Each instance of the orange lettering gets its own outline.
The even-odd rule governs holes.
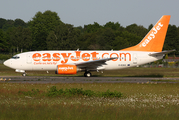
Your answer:
[[[112,53],[110,56],[111,59],[112,55],[116,55],[116,57],[118,57],[120,56],[116,53]],[[114,59],[111,61],[117,61],[119,59]]]
[[[76,59],[74,56],[71,56],[71,60],[74,61],[78,61],[80,59],[80,55],[81,51],[75,51],[76,55]]]
[[[35,55],[34,53],[32,57],[34,61],[40,61],[41,54],[40,53],[35,53]]]
[[[60,59],[59,55],[60,57],[60,53],[54,53],[53,56],[53,58],[54,56],[53,61],[59,61]]]
[[[105,54],[109,55],[109,53],[103,53],[102,56],[103,59],[104,57]]]
[[[83,53],[82,56],[83,61],[89,61],[90,59],[90,54],[88,53]]]
[[[98,60],[97,55],[98,54],[100,53],[93,52],[91,53],[93,60]]]
[[[73,53],[68,53],[68,56],[67,53],[61,53],[62,57],[63,55],[64,60],[60,62],[63,63],[67,63],[69,58],[69,56]]]
[[[42,59],[44,61],[51,61],[51,57],[50,53],[44,53]]]
[[[131,61],[131,54],[130,53],[120,53],[120,62],[121,60],[121,56],[124,55],[124,58],[126,62],[126,55],[128,54],[129,56],[129,61]]]

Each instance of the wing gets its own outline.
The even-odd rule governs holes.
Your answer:
[[[84,62],[74,64],[79,68],[88,69],[89,70],[93,70],[100,66],[105,65],[106,65],[106,61],[109,61],[115,59],[119,59],[116,57],[112,57],[114,58],[108,58],[96,60]]]
[[[150,53],[149,56],[152,56],[163,55],[177,50],[167,50],[169,51],[165,51],[154,53]]]

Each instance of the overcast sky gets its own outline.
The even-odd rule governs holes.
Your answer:
[[[147,28],[150,24],[154,24],[160,19],[162,15],[171,15],[170,24],[174,25],[179,26],[179,0],[0,0],[0,18],[10,19],[15,20],[16,18],[20,18],[26,22],[30,21],[38,11],[45,12],[43,11],[50,10],[54,12],[57,12],[62,22],[71,24],[75,26],[82,26],[95,23],[94,22],[100,23],[98,24],[103,25],[110,21],[113,22],[118,22],[125,27],[134,23],[138,25],[142,25]]]

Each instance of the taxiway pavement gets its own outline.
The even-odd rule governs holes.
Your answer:
[[[146,83],[179,83],[179,78],[165,78],[147,77],[58,77],[40,76],[24,76],[26,77],[18,76],[0,76],[0,83],[6,82],[11,83],[38,83],[42,84],[51,83],[53,84],[58,83],[143,83],[141,84]]]

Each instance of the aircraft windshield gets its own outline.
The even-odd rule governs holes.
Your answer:
[[[12,59],[19,59],[21,57],[17,56],[13,56]]]

